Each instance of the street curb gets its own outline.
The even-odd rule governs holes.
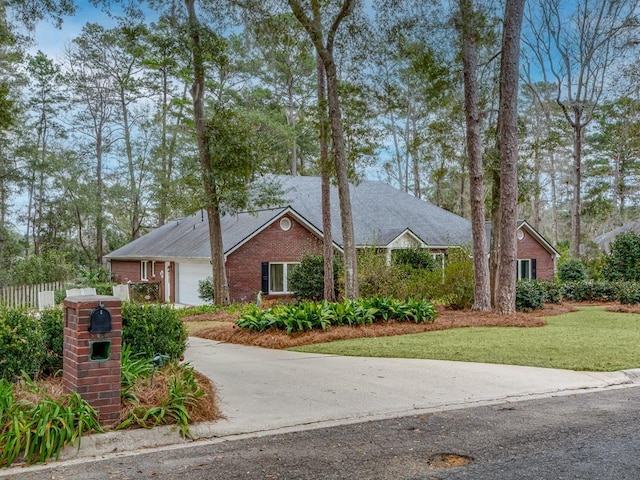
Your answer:
[[[625,370],[621,371],[630,381],[631,382],[635,384],[640,384],[640,368],[635,368],[637,369],[633,369]]]

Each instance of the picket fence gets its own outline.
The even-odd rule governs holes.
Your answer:
[[[54,291],[64,289],[65,282],[61,281],[54,282],[32,285],[27,285],[0,287],[0,303],[5,306],[10,307],[20,307],[25,306],[28,308],[38,308],[38,293],[42,291]]]

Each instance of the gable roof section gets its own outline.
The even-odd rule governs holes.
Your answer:
[[[594,242],[606,253],[610,253],[610,245],[616,238],[619,234],[624,233],[629,231],[633,231],[640,234],[640,222],[636,221],[631,221],[627,223],[608,232],[606,232],[594,238]]]
[[[525,220],[519,220],[517,230],[521,229],[525,230],[534,238],[551,254],[558,258],[561,256],[559,252],[532,226]]]

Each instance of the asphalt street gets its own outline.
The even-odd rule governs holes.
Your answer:
[[[597,392],[557,396],[533,400],[443,411],[413,416],[235,440],[217,439],[141,452],[112,454],[99,459],[83,458],[50,465],[21,469],[0,477],[29,480],[38,479],[100,480],[113,479],[224,479],[361,479],[392,480],[447,479],[501,480],[506,479],[636,479],[640,477],[640,388],[628,385]]]

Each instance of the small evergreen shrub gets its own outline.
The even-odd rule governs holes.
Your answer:
[[[546,297],[546,293],[544,288],[541,284],[534,280],[523,280],[516,283],[516,310],[521,311],[530,311],[534,309],[542,308]]]
[[[42,368],[44,375],[52,375],[62,369],[63,363],[63,345],[64,329],[63,310],[59,308],[53,308],[42,311],[39,318],[41,331],[42,341],[45,351]]]
[[[618,299],[618,284],[614,282],[601,281],[597,282],[591,281],[578,281],[574,282],[569,282],[562,284],[561,288],[562,294],[562,298],[565,300],[580,302],[589,301],[614,301]]]
[[[411,267],[415,269],[425,269],[431,271],[436,270],[439,266],[439,265],[429,252],[419,249],[410,248],[406,249],[398,249],[393,251],[392,256],[392,263],[396,265],[402,265]]]
[[[293,270],[288,279],[290,289],[298,300],[318,301],[324,298],[324,257],[321,255],[305,255],[301,260],[299,265]],[[333,266],[335,295],[338,296],[338,287],[339,283],[338,279],[341,273],[341,264],[335,256]]]
[[[41,331],[41,326],[38,319],[30,315],[26,309],[15,309],[3,307],[0,310],[0,378],[13,382],[24,373],[32,377],[37,377],[41,372],[45,354],[42,342]]]
[[[585,265],[579,260],[574,259],[570,259],[565,262],[558,267],[558,277],[560,281],[564,283],[568,282],[583,281],[587,279],[587,269]]]
[[[156,354],[168,355],[172,359],[176,360],[182,357],[186,348],[188,333],[176,310],[169,306],[153,304],[138,304],[131,302],[123,302],[122,307],[122,341],[130,346],[132,355],[141,355],[151,358]]]
[[[611,253],[604,258],[603,273],[604,278],[610,281],[640,281],[640,235],[632,231],[630,231],[619,234],[611,245]]]
[[[208,277],[204,280],[200,280],[198,283],[198,297],[202,300],[213,305],[214,299],[213,277]]]
[[[640,283],[636,282],[622,282],[619,284],[618,297],[620,304],[635,305],[640,303]]]
[[[544,303],[549,303],[558,304],[562,299],[562,288],[560,284],[552,281],[538,281],[539,286],[543,289],[544,295]]]

